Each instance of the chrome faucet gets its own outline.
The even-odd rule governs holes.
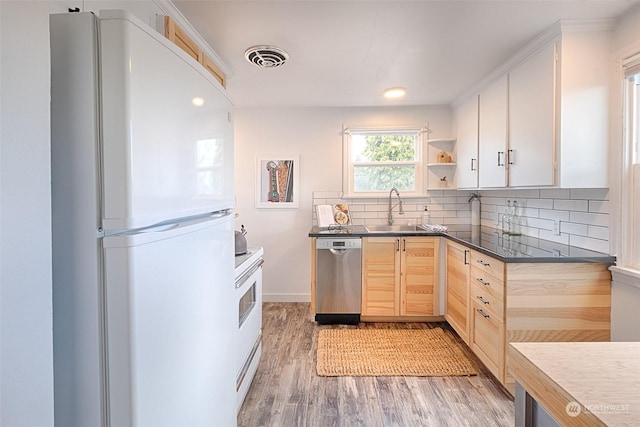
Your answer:
[[[400,193],[396,187],[394,187],[390,190],[389,197],[388,223],[389,225],[393,225],[394,221],[392,212],[394,207],[399,206],[399,214],[402,215],[404,214],[403,210],[402,201],[400,197]],[[398,203],[394,205],[392,205],[392,195],[395,190],[395,192],[398,198]]]

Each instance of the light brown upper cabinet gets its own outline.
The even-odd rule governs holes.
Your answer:
[[[203,49],[180,27],[176,23],[170,16],[164,16],[164,33],[165,37],[174,43],[201,64],[216,78],[223,87],[226,87],[226,76],[220,67],[204,53]]]

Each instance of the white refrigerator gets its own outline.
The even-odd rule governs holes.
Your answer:
[[[235,349],[237,314],[234,306],[233,147],[232,104],[214,79],[195,61],[151,28],[124,11],[101,11],[99,18],[90,13],[51,15],[52,155],[53,295],[55,424],[66,427],[189,426],[236,426]]]

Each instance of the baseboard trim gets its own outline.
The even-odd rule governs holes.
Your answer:
[[[309,303],[311,300],[310,294],[289,294],[263,293],[263,302],[305,302]]]

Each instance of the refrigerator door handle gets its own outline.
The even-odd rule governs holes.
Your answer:
[[[226,209],[224,210],[216,211],[211,213],[210,217],[213,219],[217,219],[222,218],[226,216],[228,216],[232,214],[232,210],[230,209]]]
[[[150,233],[163,232],[178,228],[183,224],[181,223],[176,223],[172,224],[169,224],[154,226],[140,230],[141,233]]]

